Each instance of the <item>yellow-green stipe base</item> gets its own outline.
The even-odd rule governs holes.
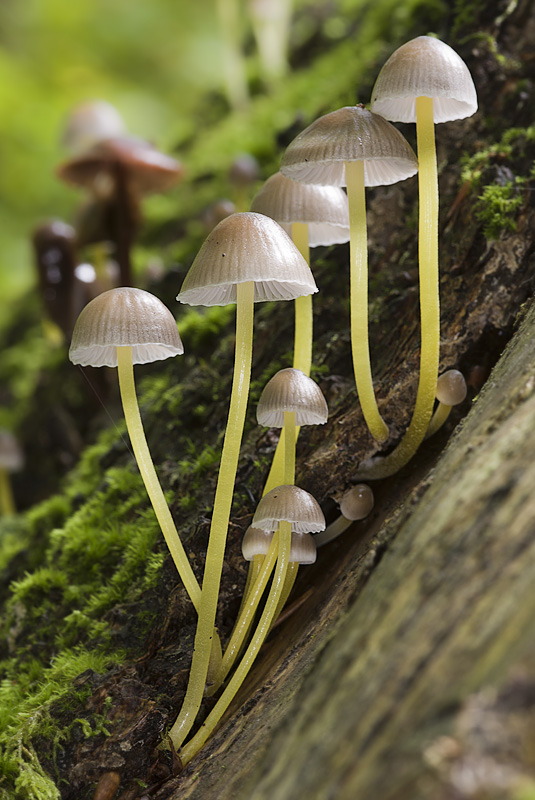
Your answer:
[[[345,170],[349,209],[350,235],[350,312],[352,357],[356,386],[363,415],[370,432],[375,439],[381,442],[387,440],[389,433],[388,428],[381,416],[378,409],[373,386],[369,348],[368,325],[368,280],[367,235],[364,175],[364,161],[345,162]]]
[[[429,424],[425,437],[426,439],[435,434],[447,420],[453,407],[440,402],[434,413]]]
[[[221,667],[207,695],[213,695],[224,681],[232,668],[242,648],[252,623],[259,604],[276,563],[278,552],[278,534],[274,534],[267,555],[262,557],[260,567],[248,595],[247,601],[240,614],[222,659]]]
[[[16,513],[16,509],[12,491],[11,482],[8,471],[4,468],[0,466],[0,515],[13,515]]]
[[[260,620],[253,637],[242,659],[224,691],[202,726],[194,737],[181,749],[180,754],[181,761],[185,765],[196,755],[213,731],[244,681],[268,633],[274,619],[284,585],[288,567],[291,544],[291,523],[281,521],[279,531],[279,556],[272,585]]]
[[[141,475],[167,545],[182,581],[195,608],[199,611],[201,596],[201,590],[192,569],[177,531],[154,467],[147,443],[140,415],[135,388],[131,347],[117,347],[119,385],[126,424],[132,446]]]
[[[215,496],[210,535],[207,551],[195,643],[189,681],[181,711],[169,734],[174,746],[178,750],[193,725],[203,698],[210,658],[221,576],[234,487],[249,392],[252,355],[254,297],[254,282],[246,282],[237,285],[236,333],[236,347],[235,366],[228,417]]]
[[[418,97],[416,101],[419,174],[419,253],[421,344],[420,375],[415,407],[408,430],[394,451],[384,458],[373,459],[358,472],[357,478],[378,479],[393,475],[410,461],[426,435],[433,411],[438,375],[440,340],[439,278],[438,261],[438,181],[433,114],[433,98]]]

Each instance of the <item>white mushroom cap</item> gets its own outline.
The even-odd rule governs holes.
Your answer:
[[[257,555],[266,555],[268,551],[273,535],[273,531],[267,531],[249,526],[244,534],[242,542],[242,553],[245,560],[250,561]]]
[[[177,300],[192,305],[223,305],[236,302],[237,284],[251,281],[255,283],[254,302],[276,300],[290,300],[300,296],[312,294],[318,291],[308,264],[289,237],[273,219],[261,214],[250,212],[240,212],[232,215],[221,221],[207,237],[186,276]]]
[[[323,186],[312,184],[306,184],[289,179],[279,172],[267,179],[253,199],[250,211],[262,213],[277,221],[290,236],[291,234],[291,223],[307,223],[309,231],[309,245],[313,247],[321,245],[325,246],[342,243],[349,241],[349,222],[348,201],[346,193],[337,186]]]
[[[434,122],[437,123],[469,117],[477,111],[477,95],[471,75],[465,63],[451,47],[438,39],[427,36],[420,36],[404,44],[393,53],[382,68],[376,81],[372,94],[371,109],[392,121],[405,122],[416,122],[415,98],[420,96],[433,97]]]
[[[131,346],[133,363],[147,363],[182,354],[184,351],[174,317],[166,306],[155,296],[143,290],[129,287],[120,287],[105,292],[93,299],[82,311],[75,325],[68,357],[72,362],[84,366],[117,366],[117,346]]]
[[[293,368],[286,368],[277,372],[267,383],[260,397],[257,408],[257,419],[259,424],[269,427],[277,427],[282,428],[284,424],[284,412],[295,412],[296,425],[319,424],[327,423],[328,413],[328,407],[323,394],[317,383],[300,370]]]
[[[291,546],[289,560],[292,563],[296,563],[304,565],[315,563],[317,555],[317,547],[313,536],[308,533],[292,533],[291,538]]]
[[[9,472],[15,472],[21,470],[24,464],[24,455],[16,437],[9,431],[4,429],[0,429],[0,467]]]
[[[372,511],[374,504],[374,495],[372,489],[366,484],[357,484],[344,494],[340,503],[340,510],[343,516],[349,520],[357,520],[364,519]]]
[[[312,495],[294,485],[283,485],[273,489],[264,496],[259,503],[252,521],[253,526],[264,530],[273,531],[277,529],[281,521],[291,522],[292,532],[301,533],[316,533],[324,530],[326,526],[324,515],[319,505]]]
[[[106,101],[96,100],[82,103],[74,108],[69,115],[66,121],[62,137],[62,145],[74,154],[81,153],[100,141],[111,137],[122,136],[126,131],[125,125],[121,116],[115,107]]]
[[[339,186],[346,186],[345,161],[363,161],[365,186],[388,185],[410,177],[418,171],[418,162],[412,149],[401,133],[382,116],[371,112],[363,106],[344,107],[319,118],[298,135],[288,147],[282,159],[281,172],[289,178],[306,183]]]
[[[453,369],[447,371],[440,376],[437,381],[436,397],[442,403],[449,406],[454,406],[463,402],[467,394],[467,387],[465,379],[460,371]]]

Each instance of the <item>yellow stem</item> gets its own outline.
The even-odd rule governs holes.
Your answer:
[[[167,545],[182,581],[195,608],[199,611],[201,596],[201,590],[192,569],[177,531],[154,467],[147,443],[139,411],[135,388],[131,347],[117,347],[119,384],[125,419],[132,446],[141,475]]]
[[[382,442],[388,438],[388,428],[381,416],[378,409],[373,386],[369,349],[368,326],[368,276],[366,210],[365,202],[364,161],[345,162],[345,169],[349,209],[350,231],[350,298],[351,340],[354,374],[360,403],[365,421],[373,437]]]
[[[432,417],[427,430],[425,438],[428,438],[433,435],[439,430],[449,417],[452,408],[453,407],[440,402]]]
[[[355,522],[346,518],[342,515],[338,516],[326,529],[326,530],[314,536],[314,540],[316,544],[316,548],[322,546],[334,540],[344,532]]]
[[[275,533],[273,537],[267,554],[262,558],[259,571],[254,582],[251,587],[247,600],[240,614],[222,659],[222,663],[213,686],[210,691],[210,696],[219,688],[226,678],[240,652],[264,592],[277,560],[279,535]]]
[[[273,623],[275,623],[283,609],[294,586],[297,576],[299,568],[299,562],[290,562],[288,568],[284,584],[274,617]]]
[[[0,466],[0,515],[16,514],[16,510],[12,490],[10,477],[8,471],[4,468]]]
[[[286,485],[293,485],[295,482],[295,465],[296,435],[297,429],[295,423],[295,412],[290,412],[284,411],[284,474],[283,483]]]
[[[293,367],[300,370],[309,376],[311,367],[313,334],[312,294],[295,298],[295,326]],[[310,267],[309,234],[308,223],[293,223],[291,227],[292,240]]]
[[[419,219],[419,261],[420,283],[421,348],[419,383],[414,411],[408,430],[394,451],[384,458],[375,460],[374,465],[358,472],[358,478],[383,478],[394,474],[406,464],[416,452],[426,434],[433,411],[438,375],[440,339],[439,280],[438,261],[438,183],[433,114],[433,99],[419,96],[416,100],[420,206]]]
[[[237,285],[236,338],[236,359],[228,417],[215,496],[209,541],[207,550],[198,621],[189,681],[181,711],[169,734],[177,751],[193,725],[202,701],[210,658],[219,591],[232,499],[249,392],[252,352],[254,296],[254,282],[246,282]]]
[[[260,620],[253,637],[242,659],[224,691],[202,726],[197,733],[182,749],[179,754],[183,765],[187,764],[201,748],[218,723],[245,679],[271,627],[283,588],[288,567],[291,544],[291,523],[281,521],[279,531],[280,540],[279,549],[279,556],[272,585]]]

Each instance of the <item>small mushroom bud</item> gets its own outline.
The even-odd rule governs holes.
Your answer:
[[[438,431],[446,421],[451,411],[452,407],[463,402],[467,394],[467,385],[464,377],[460,371],[453,369],[445,372],[437,379],[436,397],[439,401],[439,405],[436,409],[430,422],[426,434],[426,438],[428,438]]]
[[[368,516],[374,506],[374,495],[372,489],[366,484],[358,484],[346,492],[342,498],[340,505],[340,510],[345,519],[353,521],[363,519]]]

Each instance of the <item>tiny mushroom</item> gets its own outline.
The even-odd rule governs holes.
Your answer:
[[[431,420],[426,435],[426,439],[438,431],[447,419],[453,406],[458,405],[463,402],[467,394],[467,385],[463,375],[459,370],[453,369],[445,372],[438,378],[436,390],[436,397],[439,402]]]
[[[150,455],[139,411],[134,381],[133,364],[142,364],[169,358],[183,353],[183,348],[174,317],[160,300],[144,290],[121,286],[103,293],[92,300],[82,311],[75,325],[69,355],[74,364],[97,367],[105,366],[118,368],[118,378],[126,424],[137,463],[164,537],[180,576],[194,606],[198,610],[200,603],[200,588],[190,565],[167,504]]]
[[[344,107],[319,118],[298,135],[288,147],[282,159],[281,172],[289,178],[306,183],[340,186],[347,186],[349,207],[350,241],[351,344],[356,385],[364,417],[370,431],[376,440],[383,441],[388,437],[388,428],[379,412],[373,386],[369,349],[368,326],[368,279],[365,186],[388,185],[410,177],[417,172],[418,164],[411,147],[398,130],[380,115],[372,113],[361,104],[354,107]]]
[[[328,525],[325,531],[314,537],[316,546],[319,547],[331,542],[349,528],[352,522],[364,519],[370,514],[374,506],[374,495],[372,489],[366,484],[358,484],[344,493],[340,502],[340,515],[335,521]]]
[[[293,485],[283,485],[274,489],[262,498],[253,517],[253,526],[269,531],[276,531],[273,537],[271,548],[279,547],[279,552],[274,577],[260,620],[243,657],[216,704],[194,737],[181,749],[180,756],[183,765],[187,764],[199,750],[210,735],[240,688],[253,664],[279,610],[285,584],[285,577],[292,551],[292,532],[301,535],[325,530],[325,520],[319,504],[309,493]],[[311,563],[311,555],[305,547],[307,563]],[[281,541],[280,547],[276,544],[279,537]],[[257,577],[257,583],[262,577],[262,573]],[[294,558],[298,553],[294,548]]]
[[[201,704],[206,681],[234,486],[248,397],[251,371],[254,302],[271,300],[290,300],[302,294],[313,294],[317,289],[309,267],[291,240],[278,224],[268,217],[250,212],[232,214],[218,224],[204,242],[184,280],[178,301],[192,305],[223,305],[236,302],[236,358],[227,423],[215,496],[192,664],[184,703],[179,715],[169,734],[176,749],[181,745],[192,726]]]

